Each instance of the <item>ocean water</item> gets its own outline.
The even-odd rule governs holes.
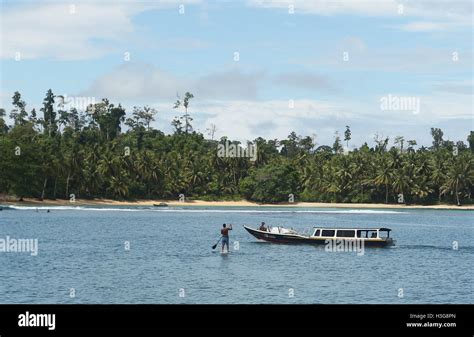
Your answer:
[[[34,256],[27,252],[0,252],[0,303],[230,303],[401,303],[473,303],[474,249],[474,219],[472,211],[440,210],[339,209],[267,207],[244,208],[232,207],[172,207],[165,209],[141,207],[52,207],[3,206],[0,216],[0,239],[38,239],[38,254]],[[327,252],[323,246],[295,246],[259,242],[243,229],[244,224],[256,225],[262,221],[274,226],[281,225],[302,231],[317,226],[358,227],[390,227],[397,242],[393,248],[366,248],[363,255],[352,252]],[[235,224],[231,236],[231,253],[224,256],[210,248],[219,239],[222,222]]]

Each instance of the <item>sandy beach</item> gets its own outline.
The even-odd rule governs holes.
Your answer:
[[[150,200],[128,201],[120,201],[108,199],[77,199],[73,202],[66,200],[46,200],[41,201],[33,198],[24,198],[22,202],[9,198],[7,199],[0,199],[0,204],[11,205],[44,205],[59,206],[84,205],[107,206],[151,206],[163,202],[170,206],[185,206],[218,207],[222,206],[241,207],[304,207],[327,208],[359,208],[363,209],[372,208],[415,209],[442,209],[465,210],[474,210],[474,205],[464,205],[460,206],[443,204],[439,205],[413,205],[358,203],[331,203],[309,202],[270,204],[263,204],[252,202],[246,200],[234,201],[209,201],[195,200],[182,202],[177,200]]]

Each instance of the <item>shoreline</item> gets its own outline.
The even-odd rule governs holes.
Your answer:
[[[119,201],[108,199],[77,199],[74,203],[67,200],[45,200],[41,201],[33,198],[24,198],[22,202],[9,199],[5,200],[0,200],[0,204],[8,205],[25,206],[31,205],[42,206],[135,206],[151,206],[163,202],[170,206],[223,207],[302,207],[325,208],[358,208],[367,209],[372,208],[377,209],[381,208],[392,209],[437,209],[460,210],[474,210],[474,205],[464,205],[460,206],[444,204],[440,205],[408,205],[386,204],[377,203],[372,204],[368,203],[332,203],[310,202],[272,204],[263,204],[252,202],[246,200],[234,201],[211,201],[195,200],[182,202],[178,201],[162,200]]]

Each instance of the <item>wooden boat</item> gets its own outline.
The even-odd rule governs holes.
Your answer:
[[[269,227],[265,230],[255,229],[248,226],[243,226],[247,231],[257,239],[274,243],[295,244],[316,244],[323,245],[333,241],[359,241],[363,242],[364,246],[371,247],[387,247],[395,244],[395,241],[390,236],[391,229],[387,228],[333,228],[315,227],[310,235],[301,234],[292,229],[280,227]]]
[[[162,202],[158,204],[153,204],[154,207],[168,207],[168,204],[167,204],[163,202]]]

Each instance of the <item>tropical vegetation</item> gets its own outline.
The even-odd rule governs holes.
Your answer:
[[[433,140],[431,147],[418,146],[415,140],[406,140],[401,136],[395,138],[392,146],[388,146],[391,139],[376,136],[372,146],[365,144],[347,151],[351,138],[350,126],[346,125],[342,141],[337,134],[332,145],[316,145],[312,137],[300,136],[293,132],[284,140],[257,138],[250,143],[258,150],[255,159],[218,156],[217,145],[227,143],[240,144],[225,137],[215,141],[213,125],[211,139],[193,129],[190,106],[194,96],[188,92],[174,103],[177,112],[183,110],[184,114],[175,118],[171,123],[175,131],[168,135],[152,126],[158,111],[148,106],[134,107],[128,118],[124,107],[106,99],[90,105],[82,111],[74,107],[67,109],[61,103],[61,97],[48,90],[39,113],[34,109],[29,111],[19,92],[14,93],[8,121],[6,109],[0,109],[0,194],[22,198],[31,197],[41,199],[100,198],[125,199],[176,199],[182,194],[188,199],[222,200],[243,198],[259,202],[318,201],[322,202],[431,204],[438,203],[464,204],[472,202],[474,175],[474,131],[467,135],[467,142],[446,140],[441,129],[431,128]]]

